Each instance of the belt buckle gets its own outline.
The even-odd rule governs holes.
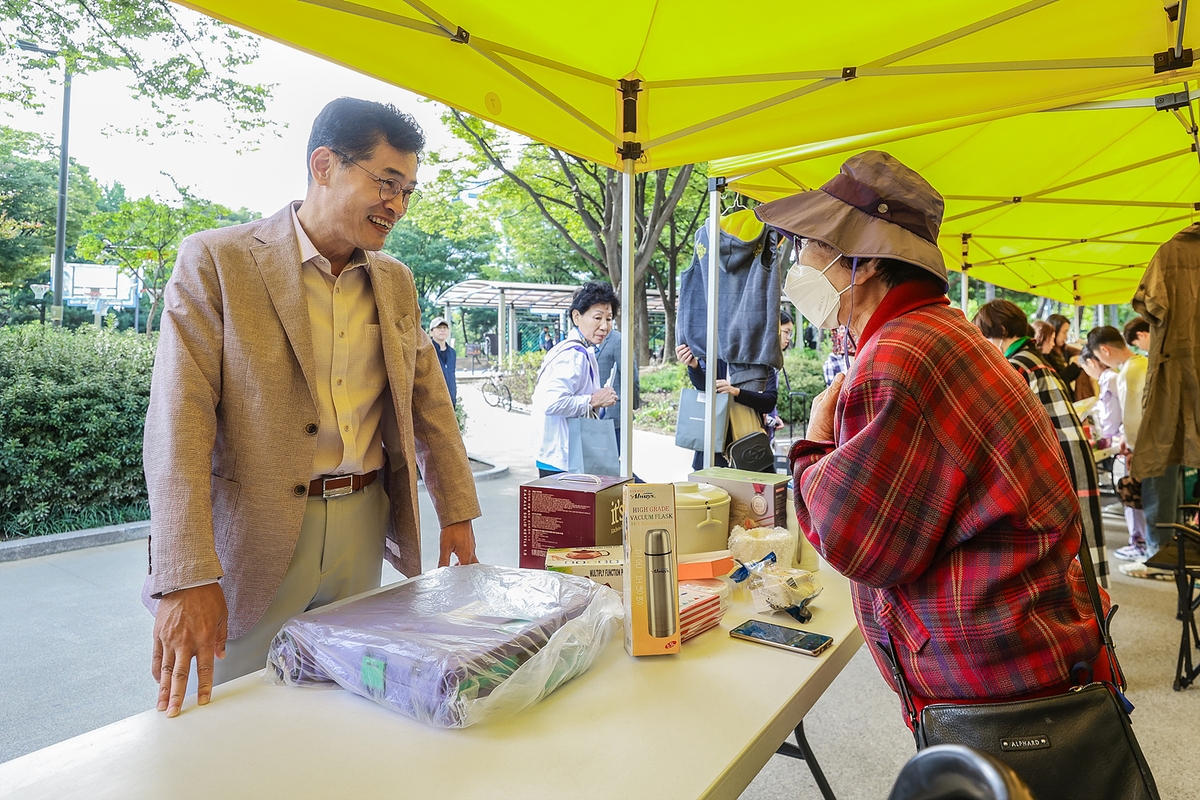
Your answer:
[[[353,493],[353,476],[348,475],[329,478],[322,479],[322,498],[328,498],[337,497],[347,495]],[[335,481],[347,481],[346,485],[333,487],[329,486],[330,483]]]

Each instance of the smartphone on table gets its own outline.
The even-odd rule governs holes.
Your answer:
[[[748,620],[730,631],[732,637],[761,643],[813,656],[818,655],[831,645],[834,640],[829,636],[756,620]]]

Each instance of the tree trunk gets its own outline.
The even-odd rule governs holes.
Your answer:
[[[649,341],[650,330],[646,281],[636,282],[634,299],[635,307],[635,321],[636,343],[635,358],[640,365],[648,365],[650,356]]]

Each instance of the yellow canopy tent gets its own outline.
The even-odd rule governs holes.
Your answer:
[[[1179,37],[1162,0],[863,0],[853,5],[775,0],[746,8],[716,0],[633,0],[617,4],[592,0],[359,0],[180,0],[183,5],[442,102],[597,163],[621,169],[623,153],[642,171],[892,128],[983,113],[1002,115],[1112,95],[1126,89],[1198,74],[1190,59],[1167,53]]]
[[[632,329],[633,220],[632,173],[882,130],[982,115],[999,117],[1107,97],[1120,92],[1200,76],[1185,45],[1186,0],[912,0],[864,0],[852,6],[773,0],[748,8],[714,0],[630,0],[624,3],[546,0],[254,0],[175,0],[182,5],[429,97],[552,146],[624,172],[622,330]],[[716,348],[716,248],[710,248],[709,353]],[[622,472],[631,476],[632,404],[624,405]],[[632,339],[623,352],[621,395],[632,393]],[[717,239],[717,193],[710,198],[712,237]],[[710,418],[707,441],[716,441]],[[708,370],[710,395],[716,370]]]
[[[1156,246],[1200,216],[1200,159],[1196,151],[1197,99],[1200,91],[1139,92],[1108,100],[933,132],[918,127],[711,163],[711,174],[734,177],[729,184],[734,190],[764,201],[822,185],[849,154],[872,146],[887,150],[927,178],[946,198],[946,212],[939,242],[949,266],[980,280],[1078,305],[1128,303]]]

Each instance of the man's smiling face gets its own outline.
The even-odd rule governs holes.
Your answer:
[[[381,179],[398,181],[406,190],[415,187],[418,162],[416,154],[401,152],[381,140],[375,147],[370,157],[354,163],[337,158],[340,163],[331,172],[329,182],[331,212],[338,217],[336,228],[347,245],[369,251],[381,250],[389,232],[407,211],[403,193],[387,201],[381,199],[380,184],[371,174]]]

